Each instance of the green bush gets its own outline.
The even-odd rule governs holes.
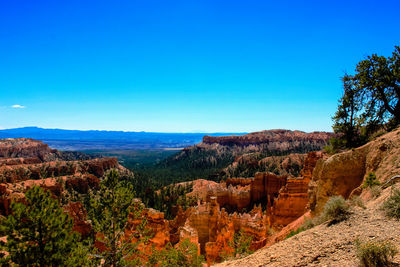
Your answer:
[[[390,217],[398,219],[400,219],[400,191],[397,189],[395,189],[390,197],[384,202],[383,207],[384,210],[387,216]]]
[[[376,176],[375,173],[371,172],[370,172],[364,182],[363,187],[365,188],[370,187],[370,188],[374,186],[380,185],[380,182],[378,181]]]
[[[349,206],[346,202],[342,196],[334,196],[329,199],[325,205],[323,210],[319,218],[320,222],[324,222],[329,221],[328,225],[331,225],[342,221],[347,219],[348,218],[350,214],[349,210]]]
[[[361,266],[367,267],[390,266],[391,260],[397,252],[397,251],[393,244],[388,241],[375,241],[361,242],[357,239],[355,243],[357,251],[357,257],[359,258]]]

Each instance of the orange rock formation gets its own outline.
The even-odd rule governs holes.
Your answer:
[[[304,167],[302,171],[302,176],[298,178],[288,178],[286,184],[282,188],[279,193],[279,195],[274,203],[271,213],[271,223],[275,225],[280,225],[284,226],[290,223],[295,220],[301,216],[306,212],[306,208],[309,201],[308,190],[310,181],[312,177],[312,173],[315,166],[318,160],[324,157],[325,154],[321,152],[311,152],[306,156]]]

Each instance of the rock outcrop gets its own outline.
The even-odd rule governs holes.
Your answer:
[[[93,230],[91,224],[87,219],[87,213],[82,203],[78,202],[69,202],[64,208],[67,213],[73,218],[74,222],[73,230],[79,233],[80,233],[83,238],[89,237],[93,232]]]
[[[40,141],[35,140],[26,138],[20,138],[16,139],[0,139],[0,158],[36,158],[43,162],[44,161],[49,161],[54,160],[58,158],[56,151],[49,148],[48,145]]]
[[[278,197],[279,192],[282,187],[286,184],[287,180],[287,176],[278,176],[272,173],[256,173],[253,181],[250,186],[252,202],[254,203],[263,200],[269,203],[273,202],[274,198]]]
[[[307,155],[301,177],[295,178],[288,178],[285,185],[281,189],[277,198],[272,208],[271,215],[271,223],[276,226],[277,225],[285,226],[301,216],[306,212],[306,208],[309,201],[309,197],[308,193],[310,181],[312,177],[312,173],[318,160],[323,158],[326,154],[319,152],[309,152]]]
[[[220,260],[223,255],[228,256],[234,254],[234,246],[233,241],[235,233],[238,234],[240,230],[245,235],[252,237],[251,248],[256,249],[260,248],[265,245],[268,237],[267,233],[269,228],[267,216],[262,213],[261,207],[257,207],[248,213],[236,213],[228,214],[224,208],[220,208],[216,197],[211,197],[210,201],[189,209],[189,215],[184,225],[179,229],[180,233],[180,240],[188,238],[200,247],[201,253],[205,255],[209,264]]]
[[[127,239],[134,239],[131,241],[135,242],[138,240],[134,237],[138,235],[138,228],[144,220],[145,224],[145,229],[146,235],[150,237],[150,238],[146,243],[142,245],[142,250],[148,251],[151,248],[162,249],[170,242],[170,238],[169,225],[168,221],[164,219],[164,213],[158,211],[150,208],[144,208],[139,216],[133,213],[129,217],[127,226],[125,231],[125,235]],[[141,205],[140,201],[137,201],[138,205]]]
[[[27,180],[38,180],[50,177],[71,176],[82,174],[91,174],[95,176],[100,177],[104,175],[105,171],[114,168],[120,169],[122,172],[126,172],[126,169],[119,165],[116,158],[100,158],[98,159],[71,161],[57,161],[29,164],[23,164],[5,165],[0,167],[0,181],[8,183],[14,183]]]
[[[241,211],[246,208],[247,209],[252,208],[255,203],[265,202],[272,206],[274,198],[278,197],[279,190],[286,184],[287,176],[280,176],[270,173],[257,173],[254,178],[230,178],[225,182],[217,183],[212,181],[202,180],[195,180],[193,183],[193,191],[187,196],[195,197],[203,202],[209,202],[212,197],[216,197],[216,200],[220,206],[225,208],[230,211]]]
[[[260,172],[271,172],[277,175],[288,175],[296,177],[300,175],[300,172],[302,168],[306,154],[293,153],[288,155],[282,156],[269,156],[265,157],[264,153],[258,152],[252,153],[247,153],[240,156],[237,156],[233,162],[221,171],[220,175],[223,179],[227,179],[237,177],[254,177],[255,173]]]
[[[368,173],[374,172],[378,180],[383,183],[392,177],[400,174],[400,162],[399,158],[400,152],[400,128],[382,136],[358,148],[344,152],[336,154],[326,159],[317,162],[310,184],[310,201],[309,205],[314,214],[321,211],[328,198],[334,195],[341,195],[346,198],[353,194],[358,194],[362,193],[362,184]]]
[[[27,162],[24,163],[33,163],[53,161],[60,160],[85,160],[93,158],[86,154],[78,152],[58,151],[54,149],[49,148],[49,146],[40,141],[28,138],[17,138],[13,139],[11,138],[9,139],[0,139],[0,166],[3,164],[8,165],[7,162],[2,161],[5,159],[12,159],[11,163],[16,159],[23,159]]]

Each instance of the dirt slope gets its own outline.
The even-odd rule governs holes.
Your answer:
[[[358,266],[358,260],[356,256],[354,241],[358,238],[362,240],[379,240],[383,239],[392,241],[400,252],[400,221],[386,218],[380,208],[383,202],[390,194],[391,188],[387,188],[378,198],[368,201],[366,205],[368,209],[364,209],[357,207],[353,207],[351,216],[348,220],[329,227],[325,224],[320,225],[266,248],[262,249],[247,257],[242,259],[228,262],[224,262],[214,266],[250,266],[254,267],[259,266],[338,266],[342,267],[346,266]],[[394,262],[400,264],[400,254],[395,257]],[[396,187],[400,187],[399,183]]]

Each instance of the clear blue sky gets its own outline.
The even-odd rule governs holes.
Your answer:
[[[0,128],[10,128],[28,126],[71,129],[97,129],[172,132],[206,131],[245,132],[276,128],[297,129],[306,131],[331,130],[331,119],[342,91],[340,78],[345,71],[352,72],[357,62],[373,52],[389,56],[396,45],[400,45],[400,1],[320,1],[236,1],[232,0],[172,1],[133,0],[121,1],[13,1],[0,2]]]

